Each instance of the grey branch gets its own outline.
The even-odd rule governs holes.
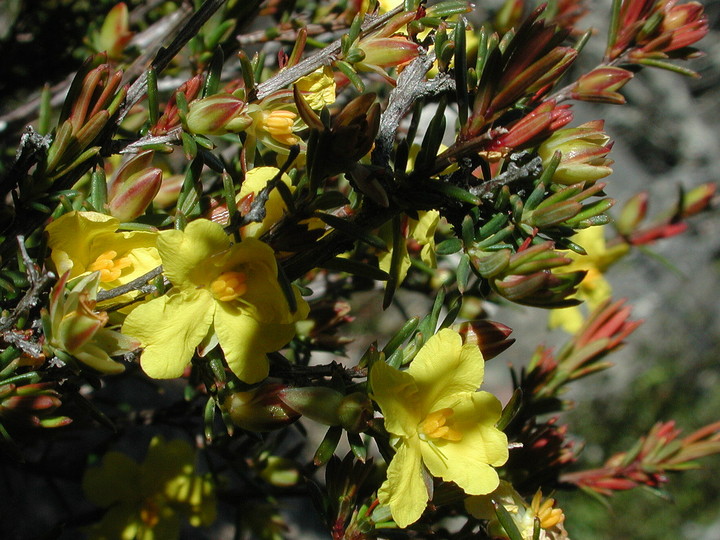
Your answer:
[[[341,40],[338,39],[323,49],[292,66],[279,72],[276,76],[256,86],[254,97],[261,100],[274,92],[285,88],[292,83],[325,65],[330,65],[338,56],[341,50]],[[362,26],[361,36],[364,36],[380,28],[394,16],[402,11],[403,7],[399,6],[379,17],[367,16]]]
[[[446,91],[455,90],[455,80],[447,74],[443,73],[428,81],[425,76],[435,60],[435,54],[433,50],[428,54],[422,54],[412,61],[398,76],[396,87],[391,91],[387,108],[382,114],[378,134],[376,138],[376,148],[375,153],[382,158],[383,164],[388,164],[396,133],[401,120],[409,111],[418,99],[439,94]]]
[[[161,274],[163,270],[163,266],[158,266],[149,272],[121,286],[108,290],[99,291],[97,295],[97,301],[100,302],[106,300],[111,299],[135,290],[139,290],[143,291],[143,287],[145,287],[149,281]]]

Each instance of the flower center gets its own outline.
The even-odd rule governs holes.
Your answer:
[[[430,413],[421,423],[419,427],[421,434],[431,439],[443,439],[456,442],[462,440],[462,434],[447,423],[448,419],[455,413],[451,408],[444,408]]]
[[[160,519],[160,506],[154,498],[147,498],[142,505],[140,512],[140,520],[150,529],[154,528],[158,523]]]
[[[299,138],[292,133],[293,124],[297,116],[294,112],[285,110],[274,110],[269,112],[264,112],[262,120],[262,128],[266,131],[275,139],[280,142],[289,146],[297,143]]]
[[[97,258],[89,267],[90,272],[100,271],[100,282],[105,283],[111,282],[119,278],[122,274],[122,270],[133,265],[128,257],[117,257],[117,252],[112,249],[101,254]]]
[[[215,298],[221,301],[226,302],[232,301],[241,296],[247,291],[247,278],[245,273],[235,271],[221,273],[210,285],[210,290]]]

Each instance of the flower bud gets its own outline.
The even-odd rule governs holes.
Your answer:
[[[235,133],[243,131],[252,124],[252,119],[248,116],[246,103],[230,94],[216,94],[190,103],[186,119],[187,128],[191,133],[207,135],[222,135],[228,133]]]
[[[348,431],[355,432],[361,431],[372,416],[372,405],[367,395],[358,392],[345,396],[341,392],[325,387],[316,387],[287,388],[280,393],[281,399],[290,407],[308,418],[320,423],[331,426],[341,426]]]
[[[139,347],[139,341],[115,331],[104,328],[109,318],[106,313],[95,311],[97,289],[101,272],[94,272],[83,278],[69,292],[64,290],[69,278],[69,272],[65,272],[51,292],[49,310],[42,310],[41,314],[43,329],[46,339],[44,347],[47,355],[69,354],[96,370],[105,373],[118,373],[124,371],[124,366],[109,357],[130,352]]]
[[[123,52],[125,47],[132,37],[134,33],[129,30],[129,15],[127,6],[124,2],[120,2],[111,9],[106,17],[100,30],[94,37],[93,42],[95,49],[99,52],[106,52],[109,59],[116,60],[122,59]]]
[[[626,202],[621,211],[619,216],[615,222],[615,226],[618,232],[622,235],[627,236],[633,233],[639,224],[643,221],[646,216],[648,207],[648,199],[649,197],[647,192],[639,192],[632,197]]]
[[[502,323],[486,320],[477,320],[460,323],[452,326],[460,335],[464,344],[471,344],[477,346],[481,351],[485,361],[492,359],[513,344],[515,339],[507,339],[512,332],[512,329]]]
[[[393,36],[395,37],[377,38],[372,38],[365,41],[361,41],[358,48],[365,55],[358,63],[361,68],[365,66],[389,67],[405,65],[414,59],[418,55],[419,45],[409,40],[404,36]]]
[[[611,66],[599,67],[580,77],[571,94],[572,98],[577,100],[594,102],[618,104],[624,104],[626,100],[621,94],[616,91],[622,87],[633,77],[633,73],[622,68]]]
[[[355,392],[344,397],[341,401],[337,409],[337,415],[341,426],[347,431],[353,433],[358,433],[363,431],[367,426],[368,421],[373,418],[373,411],[372,404],[368,395],[361,392]]]
[[[561,160],[553,176],[553,182],[567,185],[571,185],[583,182],[588,185],[611,174],[612,170],[609,166],[614,162],[606,158],[612,147],[612,142],[603,130],[604,122],[600,120],[586,123],[578,127],[558,130],[549,138],[538,147],[537,151],[545,166],[551,160],[556,150],[562,153]]]
[[[111,215],[124,222],[131,221],[144,213],[157,194],[161,187],[163,174],[161,169],[150,166],[154,153],[150,151],[141,153],[131,159],[118,170],[108,189],[108,209]]]
[[[714,196],[717,189],[717,185],[711,182],[711,183],[702,184],[694,188],[685,194],[682,201],[683,204],[681,213],[683,217],[688,217],[696,214],[706,209],[710,204]]]
[[[530,113],[521,119],[511,127],[508,132],[501,135],[490,144],[487,151],[498,151],[517,150],[531,146],[542,140],[571,121],[573,117],[568,105],[558,105],[553,101],[548,101],[540,105]]]
[[[281,400],[280,394],[286,387],[281,384],[266,384],[250,391],[244,392],[236,392],[227,397],[222,407],[228,412],[234,424],[243,429],[256,432],[264,432],[281,428],[292,423],[299,418],[300,414]]]
[[[0,417],[5,424],[10,422],[19,426],[60,427],[68,424],[73,420],[64,416],[53,416],[57,408],[62,405],[60,395],[53,387],[51,383],[32,383],[21,386],[13,384],[7,384],[0,387]]]

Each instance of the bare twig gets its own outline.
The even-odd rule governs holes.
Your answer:
[[[136,290],[143,290],[147,283],[159,275],[163,272],[163,266],[159,266],[128,283],[112,289],[108,290],[99,291],[97,295],[97,301],[99,302],[111,299]]]
[[[341,50],[341,40],[338,39],[323,49],[308,57],[297,64],[281,71],[274,77],[256,86],[255,91],[251,96],[257,99],[262,99],[273,93],[286,87],[300,78],[313,72],[322,66],[331,64],[338,56]],[[366,35],[380,28],[389,20],[402,11],[402,5],[378,17],[367,15],[362,27],[361,36]]]
[[[435,54],[433,50],[429,54],[422,54],[413,60],[398,76],[396,87],[391,91],[387,107],[381,117],[380,125],[376,141],[376,147],[373,153],[373,161],[377,164],[387,165],[399,123],[418,99],[439,94],[446,91],[455,90],[455,80],[447,74],[443,73],[428,81],[425,76],[435,60]]]

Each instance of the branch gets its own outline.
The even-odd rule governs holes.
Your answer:
[[[0,332],[4,332],[8,330],[24,315],[37,305],[39,297],[43,290],[55,277],[54,273],[49,272],[42,274],[39,273],[35,264],[28,254],[25,247],[23,236],[18,236],[17,240],[26,271],[30,287],[23,297],[9,316],[5,317],[0,317]],[[3,338],[7,337],[4,333]]]
[[[413,60],[398,76],[396,87],[391,91],[387,107],[382,114],[372,162],[381,161],[384,166],[389,162],[391,151],[399,123],[409,111],[417,100],[429,96],[433,96],[455,88],[455,81],[450,75],[442,73],[428,81],[425,76],[435,60],[435,54],[433,50],[427,55],[422,54]]]
[[[141,290],[149,281],[163,273],[163,266],[159,266],[128,283],[112,289],[99,291],[97,295],[97,301],[100,302],[111,299],[136,290]]]
[[[184,24],[176,36],[167,48],[161,48],[150,65],[158,72],[164,70],[178,53],[198,32],[204,23],[224,4],[226,0],[206,0],[199,10],[193,14],[187,22],[182,21]],[[119,124],[134,105],[145,95],[147,88],[147,69],[138,77],[128,90],[126,100],[120,110],[117,124]],[[257,4],[261,0],[252,0]]]
[[[285,87],[301,78],[313,72],[322,66],[331,64],[338,56],[341,51],[341,40],[339,39],[295,65],[281,71],[275,76],[256,86],[255,91],[251,93],[250,99],[260,100]],[[361,37],[366,35],[380,28],[402,10],[402,6],[399,6],[379,17],[367,15],[361,31]]]

